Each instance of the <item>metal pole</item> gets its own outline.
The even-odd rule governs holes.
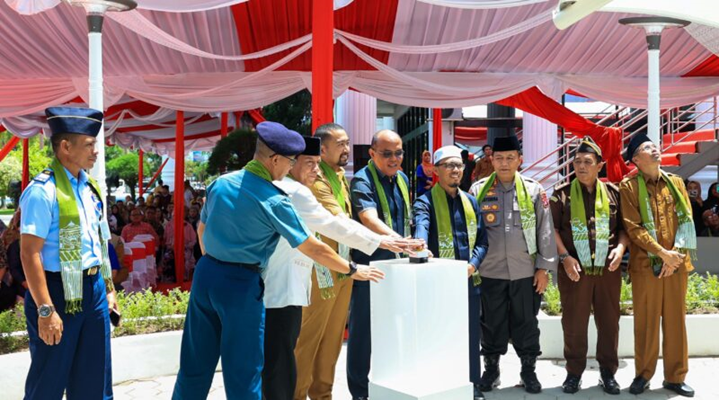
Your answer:
[[[648,56],[648,128],[648,136],[650,140],[661,147],[660,126],[660,43],[662,27],[648,27],[647,32]]]
[[[103,14],[91,12],[87,14],[89,50],[89,107],[96,110],[104,111],[103,76],[102,43],[102,29],[104,18]],[[101,188],[101,192],[107,195],[105,159],[105,142],[104,121],[97,138],[97,161],[90,172]]]

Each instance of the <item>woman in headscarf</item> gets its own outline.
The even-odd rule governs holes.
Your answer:
[[[422,162],[418,166],[416,172],[416,199],[432,188],[432,183],[434,170],[434,166],[432,163],[431,158],[432,158],[431,154],[428,150],[424,150],[422,154]]]

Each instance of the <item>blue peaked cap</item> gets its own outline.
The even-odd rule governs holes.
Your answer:
[[[293,156],[302,154],[305,149],[305,139],[299,133],[289,129],[279,123],[266,121],[257,124],[256,128],[259,138],[273,151],[277,154],[285,156]]]
[[[47,120],[53,135],[60,134],[76,134],[94,137],[97,136],[102,126],[103,116],[103,112],[94,109],[75,107],[50,107],[45,110]]]

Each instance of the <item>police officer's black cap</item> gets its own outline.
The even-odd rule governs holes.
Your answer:
[[[576,153],[590,153],[595,154],[601,162],[602,156],[602,152],[600,148],[591,138],[587,136],[581,142],[577,149]]]
[[[508,137],[499,137],[495,138],[492,148],[493,152],[511,151],[515,150],[520,152],[520,144],[516,136],[512,136]]]
[[[631,161],[638,148],[645,142],[651,142],[651,140],[646,134],[642,133],[637,133],[631,139],[626,151],[625,156],[625,161]]]
[[[76,134],[94,137],[98,135],[102,126],[103,118],[103,112],[94,109],[78,107],[50,107],[45,110],[48,124],[53,135],[62,134]]]
[[[275,122],[266,121],[258,124],[256,128],[260,140],[271,149],[274,153],[285,156],[293,156],[302,154],[305,149],[305,141],[300,134],[287,128],[283,125]]]
[[[318,137],[303,136],[305,143],[305,149],[302,153],[302,155],[315,156],[321,156],[321,141]]]

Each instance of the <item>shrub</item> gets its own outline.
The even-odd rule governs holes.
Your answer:
[[[165,294],[149,290],[133,293],[118,292],[117,298],[122,314],[122,325],[113,331],[113,337],[178,330],[182,328],[189,300],[189,292],[184,292],[177,288]],[[14,309],[0,313],[0,354],[8,353],[26,349],[28,344],[28,339],[24,332],[26,328],[23,306],[18,304]]]
[[[686,300],[687,310],[687,314],[702,314],[719,313],[719,276],[708,273],[706,276],[696,273],[689,274]],[[560,315],[562,311],[558,287],[553,283],[550,277],[550,283],[544,295],[544,302],[542,308],[547,315]],[[631,285],[626,278],[623,278],[620,296],[620,311],[622,315],[633,315],[632,290]]]

